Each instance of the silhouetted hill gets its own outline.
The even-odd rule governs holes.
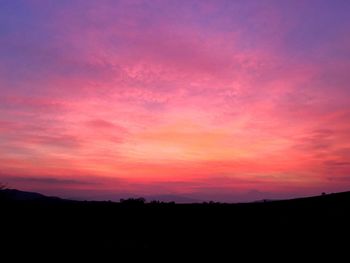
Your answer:
[[[0,190],[0,198],[8,200],[17,201],[31,201],[36,200],[45,201],[43,200],[50,201],[54,201],[61,200],[60,198],[56,197],[49,197],[38,193],[32,192],[22,191],[14,189],[3,189],[5,190]]]
[[[117,260],[124,252],[131,257],[136,255],[153,256],[163,252],[174,256],[186,252],[201,254],[211,252],[217,255],[230,255],[235,258],[242,256],[248,259],[257,256],[262,258],[282,253],[289,258],[306,252],[311,255],[323,255],[331,253],[334,257],[348,251],[348,240],[350,232],[350,192],[339,193],[289,200],[234,204],[207,203],[199,204],[181,204],[154,202],[145,204],[143,199],[134,199],[120,203],[109,202],[73,201],[48,197],[39,194],[23,192],[15,190],[2,190],[0,194],[1,217],[3,251],[20,251],[27,254],[49,252],[53,255],[65,255],[69,252],[82,256],[87,255],[110,256]]]

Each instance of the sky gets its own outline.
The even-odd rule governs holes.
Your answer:
[[[0,180],[10,187],[68,198],[101,200],[132,196],[159,197],[165,196],[184,197],[202,201],[242,202],[263,199],[279,199],[350,190],[350,0],[290,0],[272,1],[168,0],[128,1],[82,0],[0,0]]]

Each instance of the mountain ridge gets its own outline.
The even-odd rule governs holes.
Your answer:
[[[212,203],[221,204],[257,204],[261,203],[282,202],[292,202],[304,200],[316,199],[328,197],[341,196],[350,196],[350,191],[342,191],[344,192],[326,193],[328,194],[323,193],[320,195],[299,197],[287,199],[267,199],[257,200],[249,202],[225,202],[203,201],[193,198],[186,197],[179,195],[161,195],[145,196],[145,202],[150,202],[154,201],[163,202],[174,202],[178,204],[208,204]],[[85,200],[70,198],[64,198],[53,196],[48,196],[40,193],[29,191],[23,191],[21,190],[8,188],[0,190],[0,198],[6,199],[14,201],[36,201],[40,200],[53,201],[60,201],[83,202],[107,202],[118,203],[118,201],[104,200]],[[124,200],[137,198],[135,194],[129,198],[124,198]]]

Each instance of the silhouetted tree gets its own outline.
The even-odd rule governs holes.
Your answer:
[[[124,199],[120,199],[120,203],[130,205],[141,205],[145,204],[146,201],[144,197],[143,199],[142,197],[140,198],[132,198]]]

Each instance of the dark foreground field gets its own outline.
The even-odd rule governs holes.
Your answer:
[[[286,259],[306,253],[319,257],[323,255],[334,257],[350,253],[349,239],[350,227],[350,192],[340,193],[292,200],[242,204],[178,204],[130,202],[119,203],[105,202],[79,202],[45,197],[40,195],[18,198],[18,192],[3,189],[0,193],[1,219],[1,250],[3,255],[9,255],[13,257],[26,255],[31,256],[49,253],[50,257],[63,256],[72,253],[86,257],[99,255],[117,258],[122,254],[132,256],[147,256],[167,253],[170,257],[185,252],[202,255],[209,252],[229,255],[233,258],[240,255],[247,258],[281,255]]]

